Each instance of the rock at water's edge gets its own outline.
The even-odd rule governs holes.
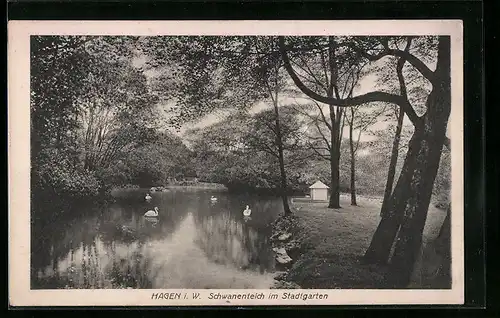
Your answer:
[[[278,238],[279,241],[284,241],[290,238],[293,235],[290,233],[285,233],[281,234]]]
[[[284,248],[274,248],[273,250],[276,254],[276,259],[279,264],[284,265],[289,264],[292,260]]]

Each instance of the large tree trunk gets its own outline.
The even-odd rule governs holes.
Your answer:
[[[387,212],[389,204],[389,200],[392,192],[395,174],[396,168],[399,152],[399,147],[402,129],[404,119],[405,115],[401,108],[398,111],[398,116],[396,130],[393,143],[390,161],[384,196],[380,214],[382,218]]]
[[[422,241],[422,234],[426,219],[434,182],[445,138],[447,123],[451,108],[450,83],[450,37],[439,37],[438,60],[433,82],[433,89],[427,100],[427,112],[420,125],[416,126],[403,167],[400,177],[390,199],[389,210],[380,223],[374,235],[364,258],[365,262],[374,263],[387,263],[395,236],[398,235],[394,254],[387,278],[388,284],[395,288],[405,287],[409,281],[415,260]]]
[[[340,208],[340,202],[339,179],[339,161],[337,156],[334,152],[334,154],[332,154],[331,162],[331,180],[330,195],[328,208],[331,208],[336,209]]]
[[[349,129],[349,142],[351,159],[350,166],[350,185],[351,201],[351,205],[356,207],[357,203],[356,198],[355,177],[355,154],[353,138],[353,131],[354,113],[352,107],[351,110],[351,115],[352,113],[351,121]]]
[[[440,36],[438,47],[438,60],[433,83],[433,88],[427,100],[427,112],[424,118],[423,126],[419,129],[422,136],[420,149],[416,157],[416,164],[410,184],[410,190],[405,201],[404,214],[404,219],[399,232],[394,254],[387,279],[390,285],[395,288],[402,288],[408,285],[418,251],[422,242],[422,235],[426,220],[434,182],[436,177],[443,147],[446,137],[447,124],[451,109],[450,82],[450,38],[446,36]]]
[[[391,274],[389,277],[391,284],[394,288],[404,287],[408,284],[418,250],[420,249],[422,241],[422,235],[426,220],[432,192],[433,185],[439,164],[442,146],[444,138],[438,138],[431,130],[427,130],[417,157],[417,168],[414,170],[409,192],[405,201],[404,214],[404,218],[398,236],[393,258],[391,261]],[[446,129],[439,129],[443,131],[443,137]],[[446,122],[442,125],[446,128]]]
[[[416,166],[416,155],[420,148],[420,135],[416,131],[410,140],[407,154],[405,158],[401,173],[393,192],[389,199],[388,208],[387,212],[381,220],[372,239],[371,243],[364,256],[364,263],[385,264],[388,262],[392,246],[401,224],[403,218],[404,206],[404,201],[409,192],[412,173]]]

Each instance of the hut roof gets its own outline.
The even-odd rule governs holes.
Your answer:
[[[318,181],[316,182],[308,188],[315,189],[328,189],[329,187],[320,181]]]

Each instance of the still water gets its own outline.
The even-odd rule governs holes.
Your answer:
[[[221,192],[175,190],[153,193],[150,203],[143,200],[147,190],[124,190],[115,193],[116,202],[105,207],[81,206],[75,207],[71,214],[74,218],[64,220],[60,219],[50,222],[34,221],[32,233],[31,275],[32,289],[78,288],[88,289],[104,288],[269,288],[273,281],[271,274],[274,270],[274,259],[269,241],[271,223],[282,210],[281,200],[247,195],[238,195]],[[156,207],[160,210],[158,218],[145,218],[143,213]],[[252,208],[251,219],[245,218],[242,213],[247,204]],[[210,201],[212,194],[219,199],[215,204]]]

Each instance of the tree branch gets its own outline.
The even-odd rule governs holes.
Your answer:
[[[368,53],[364,50],[356,46],[349,42],[348,46],[355,51],[370,61],[376,61],[386,56],[393,56],[401,58],[409,62],[413,66],[426,78],[432,83],[434,83],[435,76],[434,72],[429,69],[422,61],[412,54],[408,50],[390,49],[387,43],[380,43],[384,46],[384,50],[377,54],[373,55]],[[409,41],[411,41],[411,37],[409,37]]]
[[[310,68],[307,63],[302,57],[303,56],[299,56],[299,58],[303,64],[304,64],[307,69],[307,72],[303,67],[302,69],[307,73],[316,81],[317,85],[324,89],[326,89],[326,88],[322,82],[315,76],[313,71]],[[297,62],[296,64],[298,65]]]
[[[317,121],[314,122],[316,127],[317,127],[317,130],[320,135],[322,139],[325,143],[326,146],[329,151],[331,150],[331,146],[327,139],[321,130],[321,129]]]
[[[340,99],[333,97],[322,96],[308,88],[298,77],[290,63],[286,49],[283,37],[279,37],[279,44],[280,50],[284,64],[284,66],[295,84],[304,94],[317,101],[327,104],[342,107],[350,107],[377,101],[390,103],[398,105],[403,108],[414,125],[419,126],[422,120],[412,110],[411,105],[407,102],[403,96],[392,94],[386,92],[378,91],[371,92],[361,95],[344,99]]]
[[[328,128],[330,131],[332,128],[332,126],[328,119],[326,117],[323,111],[321,106],[317,101],[313,100],[312,100],[315,104],[320,112],[320,114],[322,118],[322,120]]]
[[[309,145],[309,149],[313,150],[316,154],[317,155],[322,158],[327,160],[331,160],[331,157],[327,155],[323,154],[318,151],[318,148],[314,147],[313,145]]]

